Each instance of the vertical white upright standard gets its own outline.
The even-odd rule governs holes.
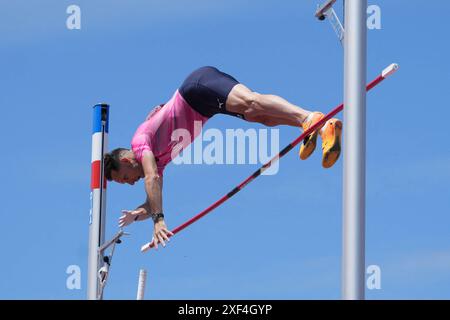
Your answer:
[[[100,289],[98,275],[98,271],[103,263],[103,254],[99,254],[98,250],[103,244],[105,240],[106,199],[106,180],[104,176],[104,154],[107,150],[109,125],[109,105],[105,104],[98,104],[93,107],[93,124],[92,147],[91,172],[91,207],[89,221],[89,239],[87,297],[90,301],[100,299],[99,290]]]
[[[138,285],[137,296],[136,300],[144,300],[145,290],[146,283],[147,273],[145,269],[140,269],[139,276]]]
[[[366,147],[365,143],[366,137],[366,49],[367,33],[366,20],[367,0],[345,0],[345,11],[344,66],[344,124],[343,185],[343,248],[342,271],[342,299],[349,300],[362,300],[365,296],[365,157]]]

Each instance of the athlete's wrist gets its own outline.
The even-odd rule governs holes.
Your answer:
[[[161,212],[157,213],[155,213],[151,214],[151,217],[153,221],[155,224],[161,221],[164,221],[164,214]]]

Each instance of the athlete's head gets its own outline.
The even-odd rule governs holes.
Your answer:
[[[137,162],[133,153],[131,150],[123,148],[118,148],[104,155],[104,160],[105,176],[107,180],[112,181],[110,180],[120,183],[127,183],[132,185],[140,179],[144,177],[143,171],[141,165]]]

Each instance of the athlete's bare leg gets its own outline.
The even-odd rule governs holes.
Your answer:
[[[252,91],[243,84],[237,84],[231,91],[228,96],[226,104],[226,109],[231,112],[242,114],[247,121],[258,122],[269,126],[284,125],[288,125],[297,127],[301,127],[301,125],[311,112],[297,106],[278,96],[269,94],[260,94]]]

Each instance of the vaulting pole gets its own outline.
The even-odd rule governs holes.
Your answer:
[[[349,300],[363,300],[365,296],[365,188],[366,118],[366,92],[365,88],[366,76],[366,36],[367,32],[366,21],[367,0],[345,0],[345,14],[344,63],[344,117],[343,180],[343,246],[342,269],[342,299]]]
[[[96,300],[101,298],[99,288],[100,290],[98,272],[103,262],[103,253],[99,253],[98,249],[104,244],[105,238],[106,200],[106,180],[104,176],[104,154],[107,150],[109,125],[109,105],[105,104],[98,104],[93,107],[93,124],[92,147],[91,170],[91,207],[89,221],[89,241],[88,264],[87,287],[87,298],[90,300]]]

